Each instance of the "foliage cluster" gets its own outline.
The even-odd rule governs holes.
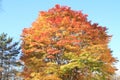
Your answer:
[[[20,49],[18,45],[18,42],[13,42],[13,38],[9,37],[7,37],[7,34],[3,33],[1,34],[0,35],[0,80],[12,80],[18,78],[17,73],[20,71],[16,68],[20,68],[18,67],[22,64],[17,60],[19,59],[17,59],[20,52]]]
[[[87,21],[87,15],[82,13],[81,11],[75,11],[70,9],[70,7],[57,5],[51,9],[47,11],[41,11],[37,19],[32,25],[30,28],[26,28],[23,30],[22,37],[22,49],[23,55],[21,59],[24,63],[25,65],[23,73],[22,73],[25,78],[25,80],[109,80],[111,75],[114,74],[115,70],[116,70],[113,64],[116,60],[114,57],[112,57],[111,51],[108,46],[111,36],[107,34],[107,30],[106,27],[99,26],[97,23],[92,24],[91,21]]]

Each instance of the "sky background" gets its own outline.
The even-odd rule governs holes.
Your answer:
[[[0,34],[3,32],[7,33],[10,36],[14,38],[14,41],[18,41],[20,40],[20,36],[22,32],[23,29],[31,26],[32,22],[36,20],[38,16],[40,10],[41,11],[46,11],[51,8],[55,6],[55,4],[59,4],[64,6],[68,6],[72,8],[70,9],[77,10],[83,10],[81,11],[85,14],[88,14],[88,20],[91,20],[93,24],[94,23],[97,23],[102,26],[106,26],[108,29],[108,34],[113,35],[113,36],[110,42],[109,46],[113,52],[114,53],[112,53],[115,58],[116,56],[119,61],[120,59],[120,27],[120,0],[0,0]],[[120,70],[120,62],[119,62],[116,64],[117,68],[119,68]]]

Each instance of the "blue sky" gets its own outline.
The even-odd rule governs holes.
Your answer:
[[[74,10],[82,10],[83,13],[88,14],[88,20],[91,20],[93,24],[94,23],[97,23],[102,26],[106,26],[108,29],[108,34],[113,35],[112,39],[109,45],[109,46],[113,51],[113,56],[118,58],[119,61],[120,59],[120,46],[119,48],[120,42],[120,33],[119,29],[120,25],[120,0],[1,0],[0,5],[0,33],[4,32],[9,34],[8,35],[12,37],[17,41],[20,39],[20,35],[22,32],[23,28],[30,27],[33,21],[35,21],[38,16],[39,11],[45,11],[51,8],[56,4],[64,5],[69,6]],[[117,67],[120,68],[120,63],[117,63]]]

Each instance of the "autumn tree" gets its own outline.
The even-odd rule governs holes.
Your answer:
[[[82,13],[81,11],[75,11],[70,9],[70,7],[57,5],[51,9],[47,11],[41,11],[37,19],[32,25],[30,28],[25,28],[23,29],[22,38],[22,50],[23,54],[22,58],[21,58],[25,65],[23,73],[22,73],[25,79],[26,80],[109,80],[110,77],[115,71],[116,70],[113,64],[116,60],[113,56],[112,58],[111,50],[108,46],[108,44],[111,38],[111,35],[109,35],[108,36],[106,27],[99,26],[96,22],[92,24],[90,20],[89,22],[87,19],[87,15]]]
[[[21,63],[17,61],[18,54],[20,53],[20,48],[18,46],[18,42],[13,42],[13,38],[9,37],[7,37],[7,34],[3,33],[1,34],[0,35],[0,80],[13,80],[14,79],[15,80],[16,76],[16,74],[18,71],[16,67]]]

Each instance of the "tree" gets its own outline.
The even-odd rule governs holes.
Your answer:
[[[112,57],[111,51],[108,46],[108,44],[111,38],[111,35],[109,35],[108,36],[106,27],[99,26],[97,23],[92,24],[91,21],[87,21],[87,15],[82,13],[81,11],[75,11],[70,9],[70,7],[57,5],[53,8],[46,11],[41,11],[36,21],[32,23],[32,27],[23,29],[22,38],[22,49],[23,55],[21,58],[25,65],[23,73],[22,73],[25,78],[25,80],[108,80],[113,73],[114,75],[114,73],[116,69],[113,65],[114,62],[116,62],[116,58]]]
[[[0,35],[0,80],[13,80],[14,79],[15,80],[16,74],[18,72],[16,66],[17,68],[17,66],[19,63],[17,60],[18,55],[20,51],[20,48],[18,46],[18,42],[14,42],[13,44],[13,38],[9,37],[7,37],[7,34],[3,33]]]

